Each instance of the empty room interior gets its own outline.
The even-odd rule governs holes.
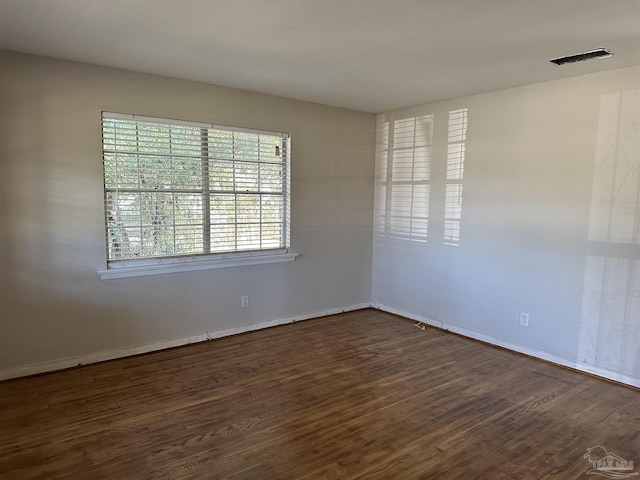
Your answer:
[[[0,479],[530,479],[635,478],[640,472],[640,0],[549,1],[179,0],[0,0]]]

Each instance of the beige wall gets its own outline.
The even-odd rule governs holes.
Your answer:
[[[0,370],[224,330],[370,302],[372,214],[375,119],[374,115],[219,87],[9,52],[0,50]],[[295,262],[101,281],[95,271],[105,267],[105,243],[103,223],[100,122],[100,110],[183,119],[288,132],[292,133],[292,249],[301,254]],[[240,309],[240,296],[251,295],[251,309]]]
[[[372,301],[479,337],[539,356],[595,368],[611,377],[640,382],[640,66],[494,92],[391,112],[379,116],[376,188],[376,213]],[[433,114],[434,124],[431,161],[429,235],[427,243],[402,239],[393,229],[390,216],[403,212],[413,216],[399,196],[386,195],[383,182],[385,131],[398,120]],[[459,246],[444,245],[443,234],[449,111],[468,108],[468,123],[460,240]],[[530,313],[530,327],[519,326],[519,312]],[[389,153],[389,169],[394,160]],[[395,161],[404,158],[396,152]]]

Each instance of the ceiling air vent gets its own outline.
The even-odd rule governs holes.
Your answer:
[[[550,62],[559,65],[584,61],[596,58],[603,58],[610,57],[614,54],[603,48],[597,49],[581,53],[569,56],[562,57],[550,60]]]

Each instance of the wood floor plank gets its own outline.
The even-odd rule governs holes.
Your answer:
[[[585,479],[591,465],[582,457],[588,448],[598,444],[640,466],[640,391],[589,376],[431,328],[421,331],[402,318],[373,310],[362,310],[149,354],[54,373],[0,383],[0,479],[173,479],[423,479],[470,480]]]

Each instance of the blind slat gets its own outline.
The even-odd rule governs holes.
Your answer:
[[[102,128],[106,234],[108,262],[139,258],[155,258],[212,253],[224,253],[281,249],[288,247],[289,201],[288,178],[289,159],[288,152],[289,134],[262,131],[104,112]]]

